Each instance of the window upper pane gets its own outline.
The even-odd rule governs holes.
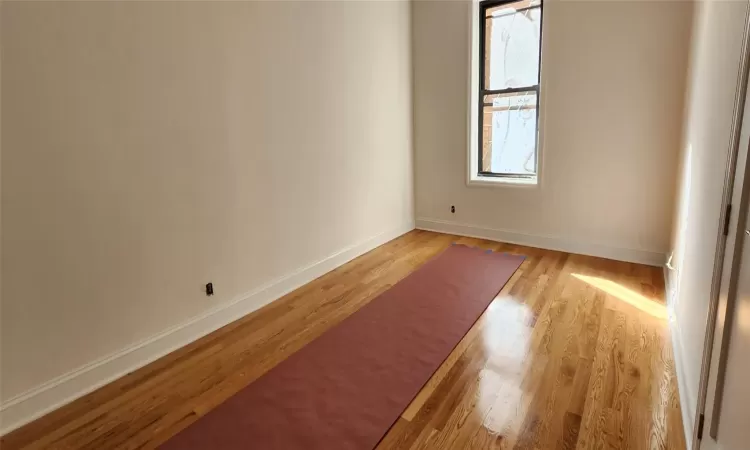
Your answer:
[[[485,20],[485,61],[484,88],[491,90],[532,86],[538,84],[539,76],[539,52],[541,25],[541,9],[536,2],[525,0],[486,9]]]

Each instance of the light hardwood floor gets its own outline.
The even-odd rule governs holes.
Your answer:
[[[659,268],[424,231],[413,231],[346,264],[277,301],[2,438],[1,449],[73,448],[77,449],[152,448],[179,431],[394,284],[454,242],[528,256],[525,262],[383,439],[378,449],[587,449],[591,448],[652,449],[685,449],[685,445],[665,307],[662,272]]]

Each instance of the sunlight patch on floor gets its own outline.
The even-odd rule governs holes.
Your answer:
[[[613,281],[603,278],[578,274],[571,274],[576,278],[611,295],[628,304],[658,319],[666,320],[667,316],[666,306],[650,299]]]

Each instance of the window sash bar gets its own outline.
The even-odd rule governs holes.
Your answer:
[[[522,87],[500,89],[485,89],[481,91],[482,96],[489,95],[504,94],[508,94],[524,92],[534,92],[538,94],[539,90],[539,85],[538,84],[534,85]]]
[[[530,174],[532,173],[502,173],[481,171],[477,173],[481,176],[486,177],[510,178],[527,179],[534,178],[538,175],[536,173]]]
[[[486,90],[481,93],[481,103],[483,107],[488,106],[496,106],[492,103],[487,103],[483,98],[488,95],[509,94],[524,92],[528,92],[533,93],[537,96],[537,100],[535,105],[533,109],[537,108],[539,103],[538,99],[539,93],[539,85],[535,85],[526,87],[513,88],[494,90]]]

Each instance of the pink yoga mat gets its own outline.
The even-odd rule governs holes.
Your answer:
[[[375,447],[395,421],[475,322],[523,261],[524,257],[454,245],[266,373],[164,444],[161,449],[227,449],[330,450],[345,449],[370,450]]]

